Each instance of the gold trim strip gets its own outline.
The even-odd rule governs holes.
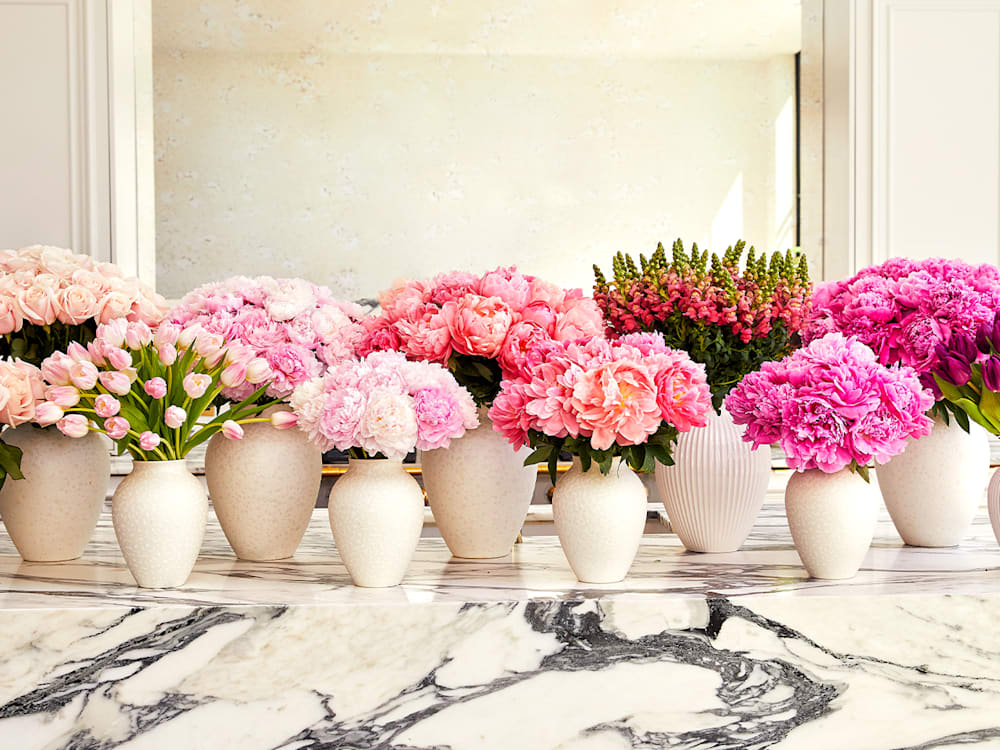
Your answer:
[[[347,472],[347,465],[324,465],[322,468],[322,475],[326,477],[329,476],[340,476]],[[406,472],[412,475],[419,476],[423,475],[420,465],[404,465]],[[572,465],[570,462],[560,462],[557,467],[557,473],[566,473]],[[538,465],[538,475],[547,474],[547,467],[544,465]]]

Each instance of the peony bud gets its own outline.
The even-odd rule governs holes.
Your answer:
[[[63,409],[71,408],[77,405],[80,400],[80,393],[74,386],[50,386],[45,391],[45,398],[54,403]]]
[[[172,344],[166,343],[158,347],[157,352],[161,362],[167,367],[171,366],[176,362],[178,355],[176,347]]]
[[[121,406],[120,402],[112,396],[107,394],[102,394],[95,399],[95,411],[97,415],[102,418],[107,419],[115,416],[119,413]]]
[[[184,424],[187,418],[187,412],[182,408],[176,405],[167,407],[164,413],[164,421],[167,426],[172,429],[178,429]]]
[[[244,430],[238,423],[232,420],[227,420],[222,425],[221,431],[226,438],[233,440],[241,440],[244,436]]]
[[[131,367],[133,363],[132,354],[128,351],[120,348],[108,347],[105,351],[105,355],[110,365],[117,370],[122,370]]]
[[[140,436],[139,443],[140,449],[147,452],[152,450],[159,446],[161,439],[158,435],[150,431],[144,431]]]
[[[183,387],[185,392],[190,398],[195,399],[202,397],[205,394],[212,383],[212,378],[206,374],[201,374],[191,373],[186,376],[183,381]]]
[[[38,404],[35,411],[35,421],[38,425],[43,427],[55,424],[64,418],[65,413],[63,409],[55,403],[50,401],[45,401]]]
[[[154,378],[147,380],[143,385],[144,392],[156,399],[163,398],[167,392],[167,385],[164,379],[160,377],[154,377]]]
[[[272,414],[270,418],[271,424],[278,429],[288,429],[296,425],[298,421],[298,417],[294,412],[288,411],[280,411]]]
[[[88,420],[83,415],[75,414],[71,414],[65,416],[56,423],[58,431],[70,438],[80,438],[84,437],[88,434],[89,430]]]
[[[246,374],[246,380],[251,383],[257,385],[272,379],[272,371],[270,366],[266,359],[262,358],[256,358],[247,363]]]
[[[98,375],[97,367],[91,362],[73,362],[69,367],[69,378],[73,385],[82,390],[91,390],[96,386]]]
[[[242,385],[246,379],[246,365],[239,362],[235,362],[224,369],[220,377],[221,384],[230,388]]]
[[[131,383],[128,375],[124,372],[110,371],[105,371],[100,373],[99,378],[101,384],[110,392],[119,395],[124,395],[129,393],[131,389]]]

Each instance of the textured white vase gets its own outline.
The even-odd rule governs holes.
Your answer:
[[[398,585],[404,576],[420,538],[424,515],[424,497],[418,483],[404,469],[401,461],[382,459],[357,460],[351,458],[347,472],[335,482],[329,496],[329,520],[338,552],[357,587],[388,587]]]
[[[985,429],[971,422],[971,432],[967,433],[952,418],[947,426],[936,417],[932,433],[922,438],[908,440],[905,451],[876,469],[879,485],[888,511],[898,532],[906,544],[924,547],[948,547],[958,545],[966,535],[983,497],[989,478],[989,444]]]
[[[710,409],[708,425],[680,435],[673,452],[675,465],[667,466],[657,463],[655,474],[658,488],[673,530],[688,550],[699,552],[730,552],[738,550],[747,538],[765,500],[771,467],[770,450],[754,448],[740,438],[743,430],[734,423],[729,413],[723,409],[721,416]]]
[[[132,471],[119,485],[112,498],[112,518],[116,536],[127,566],[141,588],[173,588],[183,585],[188,578],[200,551],[206,525],[208,506],[207,495],[203,486],[189,471],[185,460],[167,461],[136,461]]]
[[[988,510],[993,530],[999,544],[1000,542],[1000,471],[995,471],[990,481],[987,492],[988,502]]]
[[[536,466],[524,467],[523,462],[531,452],[528,448],[517,451],[499,434],[494,431],[485,409],[480,409],[480,426],[451,442],[449,447],[421,453],[421,462],[424,485],[437,527],[454,557],[480,559],[503,557],[509,554],[526,518],[534,490],[537,474]]]
[[[876,523],[879,505],[879,494],[874,485],[868,483],[859,475],[846,469],[830,474],[814,469],[794,473],[788,483],[785,493],[786,515],[795,547],[810,577],[822,579],[844,579],[854,577],[871,545]]]
[[[318,496],[322,472],[322,452],[297,428],[280,430],[268,423],[253,423],[245,426],[243,440],[230,440],[219,432],[209,440],[205,461],[206,480],[214,509],[227,539],[240,559],[255,561],[286,559],[294,554],[307,528]]]
[[[552,500],[554,524],[563,550],[572,569],[582,583],[613,583],[624,579],[636,555],[645,526],[647,510],[647,492],[642,482],[632,469],[619,458],[615,459],[609,474],[603,475],[595,462],[585,473],[577,457],[571,469],[557,481]]]
[[[0,515],[15,546],[25,560],[42,562],[63,561],[79,558],[91,537],[107,495],[110,473],[109,447],[96,432],[79,439],[66,437],[54,428],[40,429],[29,424],[3,432],[4,441],[23,450],[21,469],[25,479],[17,480],[8,477],[0,493]]]

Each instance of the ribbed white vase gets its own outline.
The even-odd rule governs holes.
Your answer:
[[[765,447],[755,450],[741,438],[742,431],[724,409],[720,415],[710,410],[708,425],[680,435],[673,452],[675,464],[671,466],[656,465],[656,481],[672,528],[688,550],[699,552],[731,552],[739,549],[747,538],[765,500],[771,467],[770,452]]]
[[[786,515],[795,547],[809,575],[814,578],[833,580],[851,578],[857,573],[871,545],[878,514],[879,496],[877,489],[848,468],[832,474],[813,469],[794,473],[788,483],[785,493]]]
[[[604,476],[595,462],[585,473],[578,458],[574,458],[573,467],[557,481],[552,500],[554,525],[567,560],[579,580],[586,583],[611,583],[623,580],[636,556],[645,526],[647,507],[647,491],[635,472],[619,458],[615,458],[609,473]]]
[[[905,451],[875,469],[886,507],[898,532],[907,545],[925,547],[948,547],[958,545],[967,534],[982,500],[989,478],[989,444],[986,430],[972,422],[968,434],[952,418],[947,426],[937,417],[930,434],[915,440],[909,439]]]
[[[174,588],[183,585],[187,580],[200,552],[206,525],[208,506],[207,494],[202,484],[189,472],[185,459],[166,461],[136,461],[132,471],[119,485],[112,498],[112,518],[116,536],[127,566],[141,588]]]
[[[524,467],[524,460],[532,452],[527,448],[517,451],[495,430],[484,409],[479,409],[480,426],[451,441],[450,447],[424,452],[420,455],[424,485],[437,527],[453,555],[460,558],[483,559],[503,557],[509,554],[527,516],[537,477],[537,466]]]
[[[988,502],[988,510],[993,530],[999,544],[1000,542],[1000,471],[995,471],[990,481],[987,492]]]
[[[424,516],[424,498],[419,485],[405,470],[401,461],[384,459],[350,460],[347,472],[335,482],[330,492],[328,513],[337,550],[357,587],[388,587],[398,585],[404,576],[420,538]]]
[[[68,438],[53,427],[42,429],[26,424],[3,432],[4,442],[22,449],[22,480],[7,478],[0,493],[0,515],[14,544],[23,558],[28,561],[50,562],[79,558],[92,535],[108,491],[110,472],[109,445],[95,432],[81,438]]]

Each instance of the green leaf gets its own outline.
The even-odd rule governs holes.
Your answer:
[[[525,459],[524,464],[526,466],[536,465],[548,461],[549,455],[551,451],[551,446],[544,446],[537,448]]]
[[[558,476],[557,470],[558,458],[558,450],[553,449],[548,459],[548,471],[553,487],[556,485]]]
[[[20,468],[22,457],[22,451],[19,447],[10,445],[0,439],[0,487],[1,489],[8,476],[13,479],[20,480],[24,478]]]

